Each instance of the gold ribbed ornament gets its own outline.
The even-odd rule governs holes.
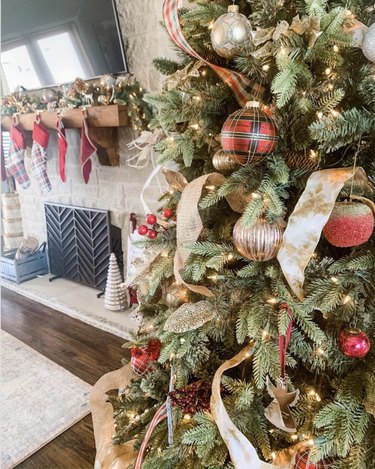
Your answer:
[[[177,284],[173,284],[168,287],[167,286],[167,291],[165,297],[165,301],[168,307],[171,308],[176,308],[184,303],[188,302],[187,293],[187,288],[182,285]]]
[[[250,260],[255,261],[268,261],[276,256],[282,242],[284,227],[280,224],[272,224],[263,219],[257,220],[254,224],[249,227],[244,226],[241,217],[235,225],[233,232],[233,240],[236,247],[240,254]]]
[[[212,161],[213,165],[216,170],[221,172],[225,172],[233,170],[239,166],[236,162],[227,156],[223,150],[218,150],[214,155]]]

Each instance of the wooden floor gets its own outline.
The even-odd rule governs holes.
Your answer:
[[[121,367],[121,358],[127,353],[121,347],[125,340],[84,323],[4,288],[1,289],[1,328],[72,373],[88,383],[93,385],[104,373]],[[95,454],[95,446],[92,425],[91,415],[89,415],[19,465],[16,469],[93,469]]]

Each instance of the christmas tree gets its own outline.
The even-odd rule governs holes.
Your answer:
[[[161,340],[160,356],[120,397],[110,398],[115,410],[117,445],[134,439],[147,450],[134,467],[171,469],[292,467],[299,468],[371,469],[375,467],[375,238],[373,234],[375,114],[374,30],[375,12],[370,0],[257,0],[239,2],[239,9],[223,1],[202,0],[196,5],[178,10],[175,0],[166,0],[164,7],[165,26],[180,52],[180,61],[155,60],[155,67],[167,77],[162,93],[145,97],[156,113],[149,127],[161,136],[155,150],[160,152],[160,163],[176,162],[180,171],[164,171],[171,189],[162,196],[162,207],[153,227],[158,236],[145,241],[146,257],[132,283],[140,285],[140,308],[146,319],[129,347],[147,347],[150,340]]]

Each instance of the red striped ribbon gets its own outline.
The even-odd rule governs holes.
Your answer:
[[[191,47],[183,34],[178,17],[178,7],[180,0],[165,0],[163,6],[163,16],[167,30],[171,38],[175,43],[179,47],[188,54],[195,58],[204,62],[215,71],[224,82],[231,88],[235,95],[237,100],[241,106],[245,106],[246,102],[255,98],[261,94],[261,86],[252,81],[244,75],[238,72],[228,70],[228,69],[215,65],[205,60],[197,53]]]
[[[135,464],[134,469],[141,469],[142,463],[143,463],[144,455],[146,449],[150,438],[156,426],[167,417],[167,406],[165,401],[156,413],[151,421],[147,430],[138,454]]]

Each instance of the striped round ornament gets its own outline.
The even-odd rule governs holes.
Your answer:
[[[237,111],[230,115],[224,123],[221,133],[221,145],[226,155],[238,163],[243,164],[247,164],[261,160],[272,152],[276,148],[278,137],[278,130],[273,116],[269,113],[264,111],[259,108],[259,102],[251,101],[246,104],[246,107]]]
[[[329,469],[333,467],[334,460],[330,457],[325,458],[315,463],[311,461],[310,456],[310,450],[305,450],[297,453],[295,457],[294,463],[291,469]]]
[[[212,163],[215,169],[222,172],[228,172],[238,168],[238,164],[232,159],[227,156],[223,150],[218,150],[214,155],[212,161]]]
[[[233,235],[233,240],[235,246],[241,255],[252,261],[267,261],[275,257],[277,254],[282,242],[284,227],[280,224],[270,224],[264,219],[257,220],[254,224],[249,227],[244,226],[241,217],[234,226]]]

